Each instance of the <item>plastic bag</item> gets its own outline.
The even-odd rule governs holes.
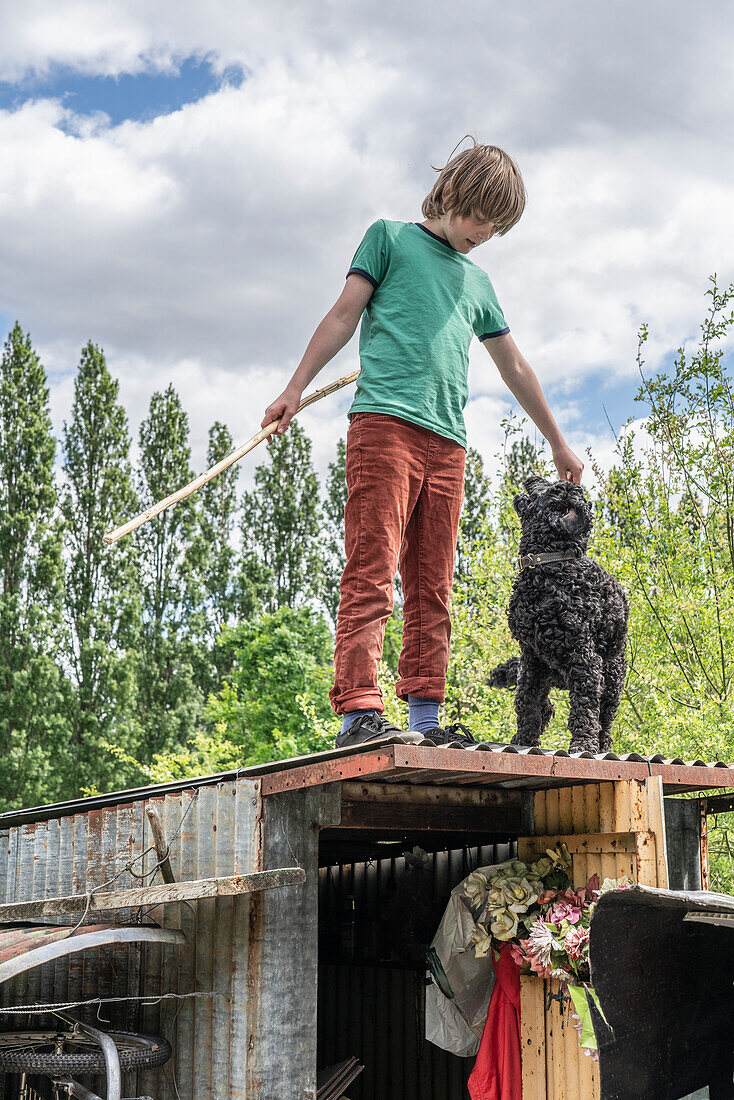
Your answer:
[[[435,1045],[463,1057],[476,1056],[486,1019],[495,978],[491,957],[476,958],[471,935],[476,926],[472,913],[463,901],[466,878],[453,889],[430,949],[431,962],[428,971],[431,981],[426,990],[425,1037]],[[481,874],[489,875],[513,862],[509,860],[499,864],[476,868]]]

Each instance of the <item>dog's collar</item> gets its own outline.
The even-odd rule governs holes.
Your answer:
[[[521,572],[527,568],[531,569],[543,564],[560,561],[578,559],[577,553],[571,550],[562,552],[531,553],[519,556],[519,567]]]

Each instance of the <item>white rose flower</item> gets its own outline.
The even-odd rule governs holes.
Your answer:
[[[537,900],[539,893],[534,889],[532,884],[525,877],[520,880],[512,881],[505,884],[504,890],[507,901],[508,908],[515,913],[525,913]]]
[[[499,909],[505,908],[507,904],[505,889],[508,881],[497,876],[491,880],[486,899],[487,907],[490,912]]]
[[[531,865],[531,871],[541,879],[551,871],[553,864],[551,860],[547,857],[543,857]]]
[[[475,946],[475,957],[480,958],[487,957],[491,946],[491,937],[489,932],[485,925],[479,923],[472,932],[471,939]]]
[[[518,928],[518,914],[507,909],[495,911],[491,914],[490,929],[493,936],[500,941],[508,941],[516,935]]]
[[[488,884],[487,878],[480,872],[472,872],[468,877],[465,883],[464,890],[464,895],[467,899],[472,907],[478,906],[482,905],[487,894]]]

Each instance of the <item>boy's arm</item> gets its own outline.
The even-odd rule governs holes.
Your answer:
[[[487,339],[484,344],[493,359],[504,382],[536,425],[551,447],[552,455],[560,479],[580,483],[584,464],[568,446],[550,411],[535,373],[520,352],[511,336],[507,335]]]
[[[354,272],[347,277],[345,286],[339,298],[317,327],[298,366],[283,393],[269,405],[261,422],[261,428],[276,419],[282,418],[276,434],[282,434],[288,426],[298,407],[303,391],[324,366],[340,351],[353,336],[362,314],[374,291],[372,283]]]

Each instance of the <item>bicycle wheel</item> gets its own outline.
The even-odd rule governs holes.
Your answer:
[[[31,1030],[0,1033],[0,1069],[9,1072],[33,1072],[47,1075],[104,1072],[105,1063],[102,1051],[92,1038],[67,1027],[54,1030]],[[171,1056],[171,1044],[164,1038],[133,1033],[112,1031],[107,1033],[114,1041],[117,1048],[121,1071],[154,1067],[166,1062]]]

